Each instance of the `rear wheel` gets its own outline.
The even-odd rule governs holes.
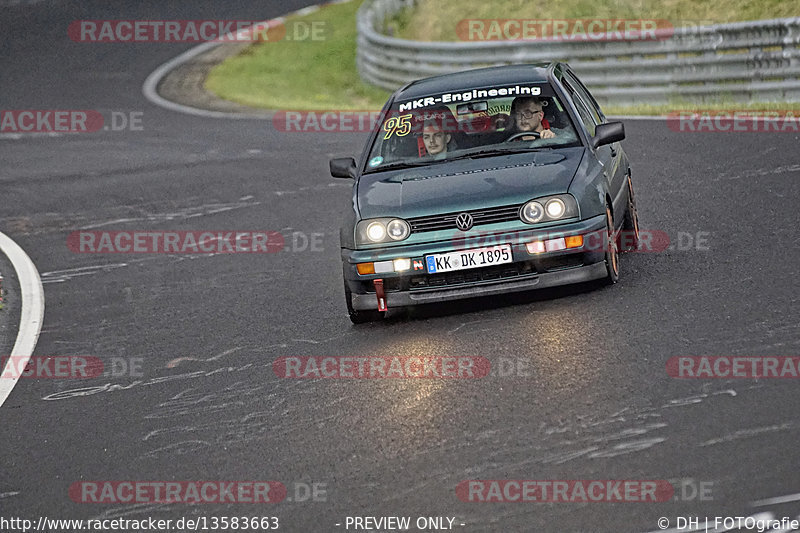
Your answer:
[[[344,284],[346,304],[351,322],[355,324],[360,324],[382,320],[386,312],[374,310],[354,310],[352,303],[352,293],[346,282]]]
[[[619,278],[619,256],[617,244],[617,238],[615,233],[612,214],[609,206],[606,207],[607,224],[606,248],[605,255],[605,262],[607,270],[607,276],[605,279],[608,284],[613,284],[617,282]]]
[[[623,223],[623,230],[620,234],[619,243],[619,249],[623,251],[635,251],[638,249],[640,236],[638,216],[630,173],[628,175],[629,197],[628,204]]]

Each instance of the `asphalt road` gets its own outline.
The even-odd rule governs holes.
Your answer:
[[[759,512],[798,517],[800,503],[753,505],[757,501],[800,493],[800,425],[797,380],[675,380],[665,373],[668,358],[687,355],[800,356],[797,208],[800,188],[797,133],[678,133],[658,121],[627,121],[625,148],[632,161],[642,227],[668,233],[673,249],[623,256],[621,282],[612,287],[587,286],[396,313],[379,325],[351,326],[344,307],[337,227],[351,195],[348,182],[327,176],[328,158],[359,153],[365,134],[286,134],[262,120],[217,120],[179,114],[153,106],[141,95],[141,83],[152,70],[191,45],[72,43],[65,33],[70,21],[82,19],[269,18],[303,6],[305,2],[142,2],[134,5],[46,0],[3,9],[0,96],[2,109],[94,109],[103,112],[142,113],[142,130],[0,139],[0,228],[26,250],[42,273],[47,312],[35,355],[88,355],[142,366],[134,372],[86,380],[21,379],[0,412],[0,516],[29,518],[276,516],[285,532],[344,531],[346,516],[449,516],[459,531],[638,532],[656,530],[659,517],[750,515]],[[677,486],[707,487],[708,495],[659,503],[467,503],[457,499],[455,486],[468,479],[665,479]],[[289,236],[287,251],[262,255],[94,255],[73,253],[65,246],[68,233],[83,228],[118,230],[276,230]],[[271,367],[276,357],[393,355],[482,356],[509,373],[476,380],[294,380],[277,378]],[[86,480],[277,480],[289,489],[289,500],[273,504],[80,504],[69,499],[69,485]],[[312,501],[299,501],[312,483],[326,491]],[[294,234],[321,239],[314,250]]]

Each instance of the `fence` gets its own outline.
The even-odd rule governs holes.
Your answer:
[[[674,29],[654,40],[560,41],[509,41],[419,42],[395,38],[380,32],[387,18],[403,9],[413,7],[414,0],[366,0],[357,14],[358,41],[357,54],[358,71],[364,80],[391,91],[415,79],[485,66],[558,60],[567,62],[602,103],[609,104],[667,104],[677,102],[699,103],[718,100],[767,102],[800,101],[800,17]]]

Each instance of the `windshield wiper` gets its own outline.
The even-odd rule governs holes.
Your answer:
[[[504,155],[544,151],[549,151],[554,148],[547,146],[546,147],[524,148],[502,149],[485,149],[460,155],[458,156],[449,158],[449,160],[467,159],[487,157],[499,155]]]
[[[415,161],[400,161],[383,165],[368,170],[364,173],[370,173],[410,168],[414,168],[428,166],[432,164],[443,163],[451,161],[486,157],[533,152],[546,151],[550,151],[554,148],[550,146],[543,146],[545,147],[500,149],[484,149],[455,156],[442,159],[426,159]]]
[[[367,170],[366,173],[378,172],[381,171],[394,170],[408,168],[414,168],[447,161],[447,159],[436,160],[430,159],[429,160],[411,161],[404,161],[391,163],[383,165]]]

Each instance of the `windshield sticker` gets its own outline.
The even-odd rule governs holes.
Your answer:
[[[427,97],[403,103],[398,106],[400,112],[433,106],[439,104],[457,102],[467,102],[479,98],[489,98],[509,96],[528,95],[536,96],[541,94],[541,86],[524,86],[516,85],[511,87],[507,87],[486,89],[474,89],[470,91],[454,93],[446,93],[436,97]]]
[[[376,156],[369,161],[369,166],[372,167],[376,167],[380,165],[383,161],[383,157],[379,156]]]
[[[511,103],[503,105],[496,105],[488,108],[487,112],[489,116],[500,114],[510,114],[511,110]]]
[[[388,139],[395,134],[400,137],[408,135],[412,130],[412,126],[411,122],[412,114],[408,114],[397,117],[391,117],[386,120],[383,126],[383,130],[387,132],[384,136],[384,140]]]

